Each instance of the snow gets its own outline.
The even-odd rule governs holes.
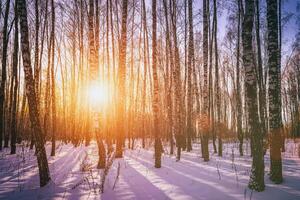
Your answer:
[[[265,174],[266,190],[260,193],[252,191],[247,187],[251,165],[251,158],[249,154],[249,144],[245,144],[246,156],[240,157],[238,153],[238,143],[230,142],[224,144],[223,158],[211,153],[209,162],[204,162],[200,155],[200,145],[195,143],[193,152],[183,152],[181,161],[176,162],[175,156],[163,155],[162,160],[162,168],[158,169],[154,168],[153,149],[142,149],[138,143],[134,151],[126,149],[123,159],[115,159],[105,180],[104,193],[101,193],[100,187],[103,176],[103,170],[96,169],[98,158],[97,145],[93,141],[89,147],[82,145],[75,147],[71,144],[58,143],[55,157],[48,157],[52,181],[45,188],[40,188],[36,159],[34,155],[34,150],[30,150],[24,143],[18,146],[17,155],[9,155],[9,149],[0,152],[0,199],[101,199],[105,200],[118,199],[126,200],[137,199],[182,199],[186,200],[193,199],[220,199],[224,200],[239,199],[247,199],[276,200],[282,199],[289,200],[300,199],[300,160],[298,156],[298,145],[292,141],[288,141],[283,157],[284,183],[279,185],[274,184],[268,179],[269,165],[269,155],[265,155]],[[51,143],[46,144],[47,155],[50,155]]]

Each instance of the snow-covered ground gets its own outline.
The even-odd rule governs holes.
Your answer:
[[[266,187],[265,191],[259,193],[249,190],[247,186],[251,164],[251,156],[240,157],[237,152],[237,143],[228,143],[224,145],[224,154],[222,158],[212,154],[209,162],[204,162],[200,156],[200,146],[196,144],[193,151],[189,153],[183,151],[181,162],[176,162],[175,156],[164,155],[162,159],[162,168],[158,169],[153,167],[153,150],[143,150],[138,144],[134,151],[127,149],[123,159],[115,159],[106,177],[104,187],[104,193],[101,194],[101,185],[104,172],[95,168],[98,160],[96,143],[94,141],[89,147],[81,146],[76,148],[71,144],[66,145],[61,143],[57,144],[57,153],[55,157],[48,157],[52,180],[46,187],[40,189],[36,160],[33,151],[22,145],[18,146],[18,154],[9,156],[9,149],[0,152],[0,199],[101,199],[107,200],[118,199],[153,199],[157,200],[164,199],[220,199],[224,200],[239,199],[258,199],[265,200],[270,199],[275,200],[279,199],[292,200],[300,199],[300,161],[297,150],[299,145],[289,140],[286,151],[283,155],[284,184],[276,185],[268,181],[269,157],[265,156],[266,171],[265,175]],[[46,146],[48,156],[50,153],[50,142]],[[246,155],[249,150],[249,145],[245,145]]]

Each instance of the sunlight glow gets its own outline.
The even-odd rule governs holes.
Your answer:
[[[93,83],[94,84],[90,84],[90,85],[88,88],[88,100],[93,107],[103,107],[107,106],[108,103],[110,98],[110,90],[109,86],[105,84]]]

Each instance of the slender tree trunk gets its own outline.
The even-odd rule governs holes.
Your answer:
[[[209,161],[209,157],[208,142],[209,138],[210,122],[209,114],[208,83],[208,76],[207,78],[208,72],[207,74],[208,68],[208,18],[208,12],[209,0],[203,0],[203,61],[204,79],[203,104],[203,110],[201,116],[201,120],[206,123],[207,127],[202,130],[201,146],[202,150],[202,156],[205,162]]]
[[[3,36],[2,55],[2,71],[1,76],[0,95],[0,150],[2,150],[2,144],[3,136],[6,137],[5,126],[5,95],[6,75],[7,55],[8,47],[8,43],[9,37],[7,31],[8,33],[8,21],[10,6],[10,0],[6,0],[6,5],[4,17],[4,22],[2,34]]]
[[[261,125],[262,133],[264,136],[265,139],[266,137],[266,121],[265,123],[266,113],[265,115],[266,109],[265,93],[264,80],[263,72],[262,59],[260,33],[260,13],[259,8],[260,8],[258,0],[255,1],[256,11],[256,31],[257,59],[257,76],[258,80],[259,98],[259,109],[260,121]],[[264,141],[264,147],[268,146],[266,145],[265,144],[266,142]],[[264,155],[266,151],[266,149],[265,148],[264,151]]]
[[[238,24],[237,31],[238,29],[237,36],[237,46],[236,69],[236,101],[237,121],[237,132],[239,143],[239,150],[240,156],[243,156],[243,146],[244,134],[242,128],[242,107],[241,103],[240,76],[240,39],[241,33],[240,35],[241,17],[241,0],[237,0],[238,6]]]
[[[249,188],[258,191],[263,191],[265,186],[264,183],[264,168],[263,145],[263,135],[259,126],[259,119],[258,110],[256,82],[254,59],[252,41],[253,22],[254,16],[254,0],[245,0],[245,15],[243,23],[242,37],[243,51],[243,60],[245,75],[246,102],[247,106],[247,111],[249,122],[249,130],[252,139],[253,153],[252,167],[249,184]]]
[[[62,92],[62,119],[61,138],[66,144],[66,83],[65,85],[66,80],[66,76],[64,72],[66,66],[63,65],[61,53],[61,51],[59,47],[57,54],[58,56],[58,60],[59,64],[63,67],[60,68],[60,72],[62,85],[61,84],[62,90],[61,88]]]
[[[99,30],[100,26],[99,17],[99,0],[95,0],[95,18],[94,16],[95,22],[95,39],[94,37],[95,41],[95,60],[96,68],[99,68],[99,45],[100,47],[99,41],[100,43],[99,38]],[[103,79],[104,75],[104,71],[102,71],[102,76],[101,76]]]
[[[51,100],[52,118],[52,141],[51,156],[55,156],[55,152],[56,144],[55,146],[56,140],[56,93],[55,76],[54,61],[54,57],[55,51],[54,53],[55,47],[55,15],[54,0],[51,0],[51,31],[50,40],[52,40],[51,53]]]
[[[167,63],[167,78],[168,76],[167,87],[168,88],[167,95],[168,112],[169,126],[168,131],[169,131],[168,135],[170,143],[170,153],[172,156],[174,149],[173,130],[173,117],[172,94],[172,73],[174,69],[173,55],[172,48],[172,44],[170,38],[170,34],[169,21],[167,4],[166,0],[163,0],[164,13],[165,17],[166,27],[166,43],[167,59],[166,57]]]
[[[88,21],[88,32],[89,50],[89,68],[90,72],[89,77],[91,81],[96,81],[98,77],[98,70],[97,61],[98,61],[96,57],[97,56],[96,53],[95,36],[95,32],[94,25],[95,27],[94,16],[94,0],[89,0],[89,4]]]
[[[192,89],[193,91],[192,84],[192,77],[194,60],[194,42],[193,33],[194,35],[193,28],[193,4],[192,0],[188,0],[188,8],[189,26],[189,30],[188,53],[188,79],[188,86],[187,105],[187,150],[188,152],[192,150],[192,142],[191,140],[193,128],[192,126],[193,106],[193,102]]]
[[[111,58],[110,55],[110,44],[109,46],[110,41],[109,39],[111,16],[112,18],[110,11],[110,1],[108,0],[106,2],[106,10],[107,14],[106,21],[106,27],[107,31],[106,36],[106,48],[107,64],[108,84],[111,85],[112,83],[111,75],[112,77],[111,71],[111,67],[115,67],[110,64],[112,59],[114,59],[113,57]],[[106,138],[105,139],[107,146],[107,154],[110,154],[112,150],[112,141],[111,143],[112,137],[112,132],[111,134],[112,129],[112,125],[113,121],[112,122],[113,117],[112,113],[107,112],[107,117],[106,115],[109,124],[107,128]],[[114,95],[114,93],[111,94]],[[114,72],[114,69],[113,70]]]
[[[20,120],[18,130],[21,132],[25,132],[24,130],[25,112],[26,108],[27,104],[26,105],[27,99],[26,94],[25,94],[23,95],[22,96],[21,109],[20,116]],[[26,86],[24,83],[23,90],[26,91]],[[22,70],[19,70],[19,74],[20,72]],[[32,149],[31,147],[30,149]]]
[[[207,7],[208,19],[208,35],[209,51],[208,56],[209,54],[208,62],[209,60],[208,80],[208,101],[209,113],[208,113],[210,121],[211,126],[209,128],[209,133],[211,133],[212,137],[212,141],[213,145],[214,153],[217,153],[216,138],[216,128],[215,130],[216,121],[214,117],[215,110],[214,105],[213,83],[213,79],[212,75],[213,71],[213,50],[214,44],[213,46],[214,41],[215,25],[215,18],[213,18],[212,27],[211,29],[210,26],[210,6],[208,3]]]
[[[133,126],[134,116],[133,112],[134,104],[134,55],[134,35],[135,17],[135,0],[133,0],[133,4],[132,18],[131,32],[131,36],[130,59],[130,69],[129,88],[129,99],[128,118],[128,147],[130,150],[131,146],[131,140],[133,140]]]
[[[281,109],[281,87],[280,80],[281,82],[280,70],[279,55],[278,26],[278,0],[267,0],[267,16],[268,38],[267,48],[268,64],[268,90],[269,114],[268,118],[269,122],[269,131],[271,135],[270,150],[271,165],[270,166],[270,178],[273,182],[278,184],[283,181],[282,172],[281,145],[282,122]]]
[[[96,58],[95,63],[96,63],[96,67],[99,68],[99,27],[100,29],[99,20],[99,0],[95,0],[95,7],[96,5],[95,14],[95,54]],[[98,146],[99,155],[98,168],[101,169],[105,168],[106,164],[106,151],[103,140],[104,130],[103,125],[102,128],[101,132],[98,132],[97,136],[98,138],[97,142]],[[102,72],[102,77],[104,77],[104,69]],[[90,138],[87,139],[90,140]],[[103,124],[103,122],[101,123]],[[104,68],[104,65],[103,66]]]
[[[115,52],[115,38],[114,31],[113,14],[113,5],[112,0],[109,0],[110,19],[111,33],[111,40],[112,58],[112,75],[114,88],[113,99],[114,104],[115,106],[117,101],[116,94],[117,89],[116,72],[116,66],[115,62],[116,57]],[[114,124],[112,126],[114,131],[116,131],[116,123],[112,123]],[[114,109],[114,113],[113,117],[116,117],[116,109]],[[108,152],[113,148],[108,147]],[[111,142],[107,143],[110,144]],[[112,137],[111,139],[113,139]]]
[[[278,58],[280,66],[281,66],[281,62],[282,42],[282,19],[281,21],[282,15],[282,0],[278,0],[278,28],[279,34],[278,32],[279,48],[279,53]],[[285,152],[285,135],[283,130],[281,133],[281,151],[284,152]],[[279,88],[283,88],[281,86],[281,80],[279,80]],[[279,75],[281,78],[281,70],[279,70]],[[298,85],[299,83],[299,78],[298,80]],[[299,124],[298,125],[299,127]]]
[[[41,113],[41,102],[42,80],[41,82],[42,76],[42,64],[41,66],[43,56],[44,46],[45,40],[42,40],[41,45],[41,49],[39,50],[38,40],[39,32],[38,34],[40,19],[39,21],[39,17],[36,17],[35,26],[36,35],[35,42],[35,54],[34,69],[34,73],[35,87],[37,94],[38,108],[38,112]],[[45,4],[45,12],[44,17],[43,28],[41,38],[44,38],[45,36],[46,30],[48,31],[48,29],[45,29],[48,27],[48,0],[46,0]],[[39,0],[37,0],[35,3],[35,13],[37,14],[40,12],[38,11],[39,7],[38,5]],[[36,53],[40,53],[40,56],[36,55]],[[38,59],[40,60],[35,60]]]
[[[159,132],[159,86],[157,70],[157,37],[156,39],[157,20],[156,13],[157,15],[156,6],[156,0],[152,0],[152,65],[153,81],[154,85],[153,90],[154,97],[152,103],[153,112],[154,116],[154,127],[155,147],[155,167],[160,169],[161,165],[161,158],[162,146],[160,137]]]
[[[39,118],[39,114],[37,108],[37,103],[32,70],[31,65],[31,60],[29,44],[29,37],[27,17],[26,2],[25,0],[17,0],[18,14],[20,19],[21,41],[21,46],[23,61],[25,78],[26,90],[26,94],[28,99],[29,109],[29,114],[31,123],[34,133],[36,144],[36,152],[38,164],[40,179],[40,186],[42,187],[46,185],[50,180],[50,176],[47,158],[45,149],[44,144],[44,140],[40,123]]]
[[[131,148],[133,150],[135,146],[134,147],[134,142],[137,136],[136,133],[139,133],[140,131],[141,130],[139,125],[136,125],[136,121],[139,121],[140,123],[141,118],[140,118],[141,116],[139,112],[140,105],[139,103],[141,99],[140,96],[140,79],[141,61],[141,55],[142,37],[142,24],[139,29],[139,33],[138,48],[138,62],[137,67],[138,65],[137,73],[136,90],[135,101],[134,114],[135,118],[133,130],[135,134],[134,134],[132,139],[132,143]],[[142,15],[141,17],[141,22],[142,20]]]
[[[38,107],[38,111],[39,109],[39,93],[38,95],[39,89],[39,54],[39,27],[40,23],[39,18],[39,0],[35,0],[35,39],[34,64],[34,72],[35,90],[37,95]]]
[[[44,103],[44,109],[45,107],[44,114],[44,122],[43,126],[44,132],[45,137],[49,136],[48,135],[49,122],[50,114],[50,108],[51,99],[50,95],[51,75],[51,56],[52,44],[51,35],[50,38],[50,42],[48,39],[48,25],[47,27],[47,42],[48,40],[47,49],[47,61],[46,80],[45,90]],[[48,2],[47,0],[46,8],[45,12],[48,12],[48,5],[47,7]],[[33,136],[31,143],[33,144],[34,142],[34,138]]]
[[[15,13],[15,19],[14,23],[15,28],[14,39],[13,61],[12,66],[13,67],[12,72],[12,82],[11,80],[13,91],[12,105],[11,116],[11,154],[15,154],[16,152],[17,132],[17,103],[18,83],[18,59],[19,43],[18,38],[19,40],[19,34],[18,23],[19,23],[17,11],[17,4],[15,4],[15,9],[14,7]]]
[[[118,99],[117,112],[118,128],[117,130],[118,134],[116,148],[116,158],[120,158],[123,157],[123,145],[125,130],[124,122],[125,112],[125,102],[126,98],[125,93],[126,69],[126,57],[127,35],[127,10],[128,2],[127,0],[123,0],[122,3],[122,21],[121,34],[121,38],[119,46],[119,58],[118,79]]]
[[[174,111],[175,116],[174,125],[174,129],[176,141],[177,151],[177,161],[179,161],[181,156],[181,151],[183,147],[184,138],[183,131],[183,115],[182,117],[183,107],[182,91],[181,80],[181,71],[179,51],[177,39],[177,35],[176,16],[177,13],[176,8],[177,7],[176,2],[174,2],[170,1],[171,15],[172,31],[173,35],[174,47],[174,67],[173,74],[175,103],[174,104]]]
[[[150,71],[149,45],[148,33],[147,22],[147,16],[145,0],[142,0],[142,4],[143,22],[143,33],[144,53],[143,57],[144,65],[144,76],[143,89],[142,108],[142,112],[144,116],[143,123],[142,142],[142,146],[145,147],[146,133],[147,135],[146,118],[146,95],[148,95],[149,95],[151,100],[152,96],[151,94],[152,92],[152,83],[150,73],[147,76],[147,72],[151,72]],[[149,94],[147,94],[147,77],[148,79],[149,87],[150,89]]]
[[[81,23],[81,18],[82,12],[80,16],[79,15],[79,11],[77,3],[78,3],[77,0],[74,0],[73,22],[72,25],[70,32],[71,32],[70,36],[71,42],[71,55],[72,57],[70,73],[71,74],[70,79],[70,95],[71,97],[70,102],[70,106],[72,110],[69,115],[70,119],[70,125],[71,139],[74,145],[76,146],[78,145],[76,129],[76,115],[77,109],[76,102],[77,104],[76,97],[76,80],[75,76],[76,66],[77,57],[76,52],[76,44],[77,42],[75,38],[76,28],[77,23],[79,23],[79,29],[78,33],[79,53],[79,73],[81,72],[82,64],[81,66],[82,52],[83,50],[81,44]],[[86,136],[87,138],[90,133],[86,132]],[[83,9],[81,8],[82,4],[80,4],[80,9]]]
[[[216,0],[214,0],[214,33],[213,31],[214,37],[214,42],[215,64],[215,82],[216,108],[216,122],[217,126],[215,128],[216,133],[217,131],[218,141],[218,156],[222,156],[222,132],[220,124],[221,124],[221,108],[220,95],[219,76],[219,57],[218,52],[217,33],[217,5]]]
[[[114,85],[116,85],[116,81],[115,78],[116,80],[115,63],[115,44],[114,39],[115,35],[114,37],[113,17],[112,4],[112,0],[109,0],[110,4],[109,2],[110,7],[109,5],[110,11],[110,17],[111,33],[111,37],[112,53],[112,63],[113,75],[113,79]]]
[[[187,60],[188,55],[187,44],[187,34],[188,29],[187,24],[187,1],[184,1],[184,46],[184,63],[183,68],[184,66],[184,72],[182,69],[184,76],[182,90],[182,114],[182,139],[182,149],[184,152],[187,148],[188,132],[187,121],[188,103],[187,99],[188,93],[188,69]],[[175,7],[174,10],[177,10],[177,3],[174,3]]]

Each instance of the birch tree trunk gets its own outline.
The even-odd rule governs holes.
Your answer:
[[[254,57],[253,53],[252,36],[253,27],[254,11],[254,0],[245,0],[245,14],[243,23],[242,36],[243,56],[243,60],[245,75],[245,88],[246,92],[245,99],[247,106],[247,112],[249,123],[249,131],[251,135],[252,148],[253,155],[252,166],[249,184],[249,188],[250,188],[256,191],[263,191],[265,186],[264,183],[264,168],[263,145],[263,135],[259,126],[258,103],[256,85],[257,87],[257,81],[255,73]]]
[[[172,156],[174,149],[173,130],[173,108],[172,103],[173,105],[172,98],[172,74],[174,66],[173,58],[172,45],[170,38],[170,34],[169,21],[167,4],[166,0],[163,0],[164,13],[165,17],[166,29],[166,43],[167,59],[166,57],[167,63],[167,75],[168,79],[167,84],[168,91],[167,92],[168,112],[169,124],[168,134],[170,142],[170,153]]]
[[[242,108],[240,84],[240,40],[241,15],[241,0],[237,0],[238,6],[238,24],[237,31],[238,29],[237,36],[237,53],[236,64],[236,101],[237,121],[237,132],[239,143],[239,150],[240,156],[243,156],[243,146],[244,134],[242,128]]]
[[[280,83],[281,79],[280,72],[279,54],[278,27],[278,4],[277,0],[267,0],[267,16],[268,38],[267,48],[268,66],[268,90],[269,114],[268,118],[269,122],[270,144],[270,158],[271,163],[270,168],[270,179],[274,182],[278,184],[283,181],[282,174],[281,144],[282,121],[281,110],[281,90]]]
[[[145,144],[146,126],[145,114],[146,110],[146,96],[147,90],[146,92],[147,86],[147,58],[146,53],[147,53],[146,49],[147,47],[146,43],[147,31],[146,10],[145,0],[142,0],[142,4],[141,8],[142,12],[143,30],[143,68],[144,74],[143,72],[144,81],[143,79],[142,104],[142,111],[143,115],[142,126],[142,147],[145,148]]]
[[[152,63],[153,83],[153,91],[154,97],[152,101],[152,106],[154,118],[154,127],[155,147],[155,167],[160,169],[161,165],[161,158],[162,146],[160,137],[159,126],[159,86],[157,70],[157,38],[156,33],[157,29],[156,4],[156,0],[152,0]]]
[[[217,132],[218,140],[218,156],[222,156],[222,150],[223,152],[222,143],[222,131],[224,131],[225,130],[221,130],[221,108],[220,95],[219,76],[219,56],[218,52],[217,33],[217,2],[218,1],[214,0],[214,34],[214,42],[215,64],[215,91],[216,99],[215,97],[216,107],[216,123],[215,131]]]
[[[119,58],[118,79],[118,95],[117,116],[117,127],[118,125],[117,132],[118,132],[116,148],[116,158],[120,158],[123,157],[123,147],[125,131],[125,125],[124,121],[125,117],[125,102],[126,98],[125,93],[126,69],[126,57],[127,35],[127,12],[128,2],[127,0],[123,0],[122,3],[122,17],[121,34],[121,38],[119,41]]]
[[[52,139],[51,156],[55,156],[56,140],[56,94],[55,75],[55,68],[54,62],[55,48],[55,15],[54,0],[51,0],[51,31],[50,40],[52,41],[51,52],[51,100],[52,120]]]
[[[11,134],[11,154],[15,154],[16,152],[17,129],[17,104],[18,84],[18,59],[19,43],[18,38],[19,40],[19,32],[18,23],[19,23],[17,11],[17,4],[15,4],[15,9],[14,7],[15,13],[15,18],[14,25],[15,29],[14,38],[14,48],[13,52],[12,75],[11,85],[13,93],[12,100],[11,105],[12,103],[11,118],[11,130],[10,128]]]
[[[255,1],[256,11],[256,31],[257,59],[257,75],[258,79],[259,97],[259,110],[261,125],[262,132],[265,137],[266,133],[266,125],[265,121],[266,115],[265,116],[266,109],[265,94],[264,79],[263,72],[262,59],[260,33],[260,13],[259,8],[260,8],[258,0]]]
[[[181,72],[180,59],[178,43],[177,37],[176,12],[176,1],[170,1],[172,30],[173,35],[174,47],[174,67],[173,74],[175,103],[174,104],[174,111],[175,116],[174,125],[174,129],[176,141],[177,151],[177,161],[179,161],[181,156],[181,151],[184,145],[183,124],[183,115],[182,117],[183,107],[182,91],[181,80]]]
[[[35,40],[34,61],[34,72],[35,90],[37,95],[38,109],[39,110],[40,110],[39,105],[40,105],[39,100],[39,93],[38,95],[39,89],[39,53],[39,27],[40,23],[39,18],[39,0],[35,0],[35,36]]]
[[[9,38],[7,33],[8,31],[8,21],[10,6],[10,0],[7,0],[6,5],[4,17],[4,22],[2,35],[3,35],[2,55],[2,71],[1,76],[0,95],[0,150],[2,150],[2,144],[3,136],[6,137],[5,124],[5,96],[6,76],[6,70],[7,60],[8,42]]]
[[[29,38],[27,17],[26,0],[17,0],[18,14],[20,19],[21,41],[21,48],[24,68],[26,91],[29,107],[29,115],[36,143],[36,153],[38,164],[40,180],[40,186],[42,187],[46,185],[50,180],[50,176],[47,158],[45,149],[44,144],[44,140],[40,123],[39,118],[39,114],[37,108],[37,103],[35,90],[34,85],[33,73],[32,70],[30,57]]]
[[[202,136],[201,141],[202,156],[205,162],[209,161],[209,156],[208,143],[210,126],[209,111],[208,87],[208,27],[208,14],[207,10],[209,5],[209,0],[203,0],[203,66],[204,74],[203,97],[203,108],[202,113],[200,119],[203,127],[201,131]]]
[[[191,66],[194,64],[194,42],[193,33],[194,35],[193,28],[193,4],[192,0],[188,0],[188,9],[189,27],[189,31],[188,50],[188,62],[187,60],[188,68],[188,73],[187,75],[188,83],[187,106],[187,150],[189,153],[192,149],[192,142],[191,140],[193,128],[192,129],[193,102],[192,89],[193,91],[192,84],[192,78],[193,68],[195,67]]]

